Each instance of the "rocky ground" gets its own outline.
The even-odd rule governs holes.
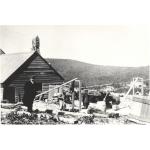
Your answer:
[[[88,108],[89,109],[82,109],[79,113],[78,109],[77,104],[78,106],[78,101],[75,102],[75,108],[74,112],[71,108],[71,105],[67,105],[66,110],[64,111],[60,111],[59,109],[59,105],[60,104],[52,102],[54,103],[48,102],[50,103],[42,102],[34,102],[33,109],[33,113],[31,113],[27,112],[27,108],[20,103],[16,104],[7,104],[5,103],[1,104],[1,124],[24,124],[45,125],[50,124],[54,125],[59,124],[144,124],[136,120],[134,120],[129,117],[130,106],[130,102],[128,101],[124,101],[122,100],[119,106],[115,107],[112,108],[114,109],[109,109],[105,111],[103,107],[103,103],[101,102],[100,102],[96,104],[90,104]]]

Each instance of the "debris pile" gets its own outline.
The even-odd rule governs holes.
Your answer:
[[[60,122],[55,118],[56,117],[47,113],[31,113],[25,112],[19,113],[22,111],[14,111],[16,112],[12,112],[6,115],[4,118],[3,114],[1,118],[1,123],[4,124],[30,124],[28,125],[35,124],[54,124],[52,125],[59,124],[64,124]]]
[[[104,106],[102,102],[97,104],[90,104],[88,108],[89,109],[83,109],[79,112],[78,110],[67,109],[69,110],[62,111],[59,109],[59,105],[54,103],[50,104],[43,102],[35,102],[33,108],[33,113],[31,113],[27,112],[27,108],[21,104],[7,104],[1,105],[1,123],[4,124],[27,124],[32,125],[30,124],[41,125],[48,125],[53,124],[51,125],[62,124],[79,124],[77,125],[86,124],[140,124],[133,120],[129,119],[127,115],[122,115],[119,110],[117,111],[116,111],[112,109],[105,111]]]

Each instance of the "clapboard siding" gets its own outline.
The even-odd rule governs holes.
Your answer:
[[[15,95],[16,97],[20,97],[20,99],[22,99],[24,94],[24,86],[25,84],[29,79],[32,75],[34,75],[36,76],[35,81],[38,83],[44,83],[44,88],[41,89],[43,90],[47,90],[49,85],[60,84],[65,80],[54,70],[54,68],[47,63],[38,53],[34,53],[31,57],[31,58],[26,61],[13,75],[9,78],[5,84],[5,86],[8,86],[15,87]]]
[[[42,68],[49,69],[49,68],[48,64],[43,61],[40,56],[36,56],[34,59],[27,68]]]

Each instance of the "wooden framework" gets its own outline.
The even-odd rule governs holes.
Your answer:
[[[136,77],[138,78],[133,78],[133,84],[134,82],[133,87],[133,95],[135,95],[135,84],[138,82],[142,83],[141,84],[141,86],[139,87],[141,91],[141,95],[145,94],[144,93],[144,89],[143,84],[144,86],[144,82],[143,78]]]
[[[37,100],[41,100],[44,95],[44,94],[48,94],[48,95],[56,90],[62,89],[63,87],[64,86],[68,84],[73,82],[74,81],[78,82],[79,88],[79,112],[81,109],[81,104],[82,100],[81,91],[81,81],[76,78],[74,79],[73,79],[67,82],[62,84],[62,85],[57,86],[53,88],[43,92],[37,95],[36,95],[35,99],[40,98]],[[76,93],[72,92],[72,108],[74,111],[74,101],[75,95],[74,94]]]
[[[143,84],[144,86],[144,82],[143,78],[137,77],[132,79],[134,80],[132,81],[130,87],[128,91],[124,97],[126,100],[126,98],[133,89],[133,93],[131,94],[135,95],[135,85],[137,82],[141,82],[141,88],[140,86],[141,91],[141,95],[145,94],[144,93],[144,88]]]
[[[131,108],[130,113],[129,115],[134,118],[142,121],[150,122],[150,97],[148,96],[144,96],[144,82],[143,78],[142,78],[136,77],[138,78],[133,78],[132,84],[129,90],[126,95],[127,96],[131,90],[133,90],[132,103],[130,107]],[[138,81],[139,82],[141,83],[139,89],[140,87],[141,93],[141,95],[136,95],[135,92],[135,85]]]

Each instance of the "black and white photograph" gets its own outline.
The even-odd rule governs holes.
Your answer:
[[[96,124],[114,124],[129,125],[134,124],[145,125],[150,123],[150,70],[148,34],[149,27],[142,25],[135,26],[111,25],[52,25],[46,25],[6,26],[2,25],[0,29],[0,81],[1,87],[0,91],[1,105],[1,124],[40,125],[65,125],[70,124],[75,125]]]
[[[0,149],[9,150],[25,150],[29,149],[42,150],[50,149],[51,150],[75,150],[79,149],[86,150],[94,150],[98,149],[111,150],[144,150],[149,149],[150,121],[150,18],[149,0],[74,0],[12,0],[0,0],[0,100]]]

